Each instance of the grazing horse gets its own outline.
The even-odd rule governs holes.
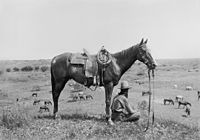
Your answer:
[[[40,106],[39,112],[41,112],[39,113],[43,112],[44,109],[45,112],[49,112],[50,111],[48,107],[45,105],[44,106]]]
[[[34,100],[33,105],[39,104],[41,100]]]
[[[33,98],[34,96],[37,97],[37,93],[33,93],[32,96]]]
[[[175,100],[176,102],[181,101],[183,101],[183,96],[179,95],[178,94],[175,98]]]
[[[147,95],[153,94],[149,91],[142,91],[142,96]]]
[[[186,90],[192,90],[194,89],[190,86],[186,86]]]
[[[78,94],[80,100],[86,100],[86,95],[82,94]]]
[[[185,109],[185,106],[189,105],[190,107],[191,105],[192,104],[186,101],[178,101],[178,107],[179,109],[180,105],[183,105]]]
[[[79,96],[78,95],[74,95],[73,97],[73,101],[75,101],[79,99]]]
[[[93,99],[92,95],[86,95],[86,100],[89,99]]]
[[[52,105],[52,102],[49,100],[44,100],[44,105]]]
[[[165,106],[167,101],[168,103],[174,105],[174,101],[171,99],[164,99],[164,104]]]
[[[106,108],[105,110],[106,114],[106,118],[108,122],[108,124],[112,125],[114,124],[112,120],[111,119],[111,100],[113,89],[118,83],[123,74],[133,65],[136,60],[138,60],[146,64],[149,70],[152,70],[156,68],[156,63],[152,56],[151,55],[148,48],[147,47],[147,40],[145,41],[144,42],[142,38],[141,42],[127,49],[120,52],[114,54],[110,54],[109,58],[111,58],[111,61],[110,61],[108,66],[104,67],[102,67],[98,62],[98,76],[100,77],[101,81],[99,85],[97,86],[104,86],[105,90],[105,98]],[[77,66],[73,65],[70,63],[72,59],[73,53],[64,53],[53,58],[51,62],[51,76],[52,90],[52,94],[54,105],[53,113],[55,118],[57,117],[58,107],[58,101],[60,94],[68,80],[72,79],[79,83],[89,87],[93,85],[93,83],[89,82],[84,82],[88,80],[88,79],[84,71],[84,66],[77,65]],[[98,61],[98,55],[91,55],[87,54],[88,58],[92,59],[93,60]]]
[[[200,91],[197,91],[198,99],[199,101],[200,97]]]

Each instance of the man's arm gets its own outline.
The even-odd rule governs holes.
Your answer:
[[[124,101],[124,106],[127,112],[131,114],[135,113],[136,111],[132,108],[128,102],[128,99],[126,98],[124,98],[123,103]]]

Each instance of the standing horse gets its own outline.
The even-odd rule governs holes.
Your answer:
[[[103,86],[105,89],[105,100],[106,106],[105,110],[106,114],[106,118],[108,122],[108,124],[112,125],[114,123],[111,119],[111,100],[113,89],[118,83],[122,75],[133,65],[136,60],[138,60],[142,62],[147,65],[148,69],[151,70],[155,69],[156,65],[156,63],[150,53],[149,50],[146,45],[147,44],[147,40],[145,41],[144,42],[142,38],[141,42],[127,49],[117,53],[113,54],[111,54],[111,61],[109,65],[104,69],[104,73],[102,75],[102,67],[98,67],[98,74],[102,80],[101,84],[98,86]],[[72,79],[79,83],[84,85],[87,78],[84,72],[84,67],[76,66],[76,67],[71,64],[72,53],[64,53],[53,58],[51,62],[51,73],[52,93],[54,105],[54,109],[53,113],[55,118],[57,117],[58,107],[58,101],[60,94],[68,80]],[[97,55],[91,55],[89,56],[92,60],[93,59],[97,60]],[[89,82],[88,81],[87,86],[88,87],[92,86],[93,85]]]

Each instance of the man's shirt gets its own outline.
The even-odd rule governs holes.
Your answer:
[[[135,112],[128,102],[128,99],[123,95],[118,95],[114,97],[111,107],[112,111],[117,112],[122,112],[126,114],[131,114],[135,113]]]

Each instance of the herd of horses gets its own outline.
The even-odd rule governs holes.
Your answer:
[[[175,98],[175,100],[174,100],[171,98],[164,98],[163,100],[163,104],[166,105],[175,105],[173,104],[177,103],[179,109],[182,105],[184,109],[185,108],[186,108],[185,113],[186,111],[187,115],[190,115],[190,111],[191,113],[190,108],[192,106],[191,103],[185,100],[184,100],[183,96],[179,95],[178,94]],[[142,91],[142,96],[149,95],[153,94],[149,91]],[[197,91],[198,101],[200,97],[200,91]]]
[[[41,105],[38,112],[42,113],[43,112],[50,112],[50,110],[48,106],[53,104],[52,103],[50,100],[46,99],[36,99],[33,101],[33,105],[36,105],[41,103],[42,101],[43,103],[42,107]],[[37,93],[33,93],[32,96],[32,97],[36,97],[39,95]]]
[[[73,96],[73,101],[82,100],[94,99],[93,98],[93,96],[92,95],[78,94]]]
[[[185,111],[187,115],[190,115],[191,112],[190,107],[193,105],[191,103],[185,100],[184,100],[183,96],[178,95],[178,96],[175,97],[175,101],[174,100],[170,98],[166,99],[165,97],[164,101],[164,105],[168,105],[166,104],[171,105],[169,104],[174,105],[174,103],[177,102],[178,106],[179,109],[181,105],[182,106],[183,106],[184,109],[185,107]],[[197,91],[197,97],[199,101],[200,98],[200,91]]]

